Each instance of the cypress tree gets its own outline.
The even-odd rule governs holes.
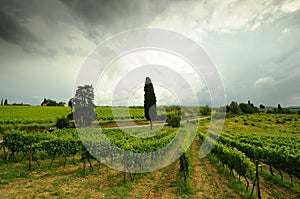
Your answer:
[[[157,116],[156,107],[156,97],[154,91],[153,85],[150,78],[148,77],[146,77],[146,80],[144,88],[144,113],[147,120],[150,121],[150,128],[152,131],[152,121],[154,121],[155,120]]]

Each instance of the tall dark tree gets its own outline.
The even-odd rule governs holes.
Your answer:
[[[226,108],[226,113],[229,113],[230,112],[230,108],[229,105],[226,105],[225,110]]]
[[[75,122],[78,127],[84,127],[90,125],[92,121],[96,120],[97,118],[94,110],[95,106],[93,100],[94,102],[94,90],[92,86],[93,85],[87,85],[83,86],[78,86],[77,90],[76,91],[75,96],[72,103],[73,105],[73,113]]]
[[[154,90],[153,85],[150,78],[148,77],[146,77],[146,79],[144,89],[144,113],[147,120],[150,121],[150,128],[152,131],[152,123],[155,119],[156,120],[157,115],[156,108],[156,98]]]
[[[68,106],[72,108],[73,106],[72,102],[73,104],[73,99],[71,98],[68,103]]]
[[[8,105],[8,100],[6,99],[5,98],[4,105]]]
[[[260,109],[265,109],[265,106],[262,104],[260,104],[259,108],[260,106]]]
[[[1,100],[1,105],[3,105],[3,97]]]
[[[45,97],[43,101],[41,104],[41,106],[46,106],[47,104],[47,99]]]

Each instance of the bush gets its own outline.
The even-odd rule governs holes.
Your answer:
[[[63,118],[58,118],[56,123],[56,127],[59,129],[68,128],[69,126],[69,120],[70,122],[69,118],[61,117]]]
[[[180,126],[180,122],[181,118],[179,114],[172,113],[170,114],[169,114],[166,121],[169,127],[170,126],[174,127],[178,127]]]
[[[201,107],[200,108],[200,113],[201,115],[205,115],[206,116],[211,114],[211,108],[206,105],[207,106]]]

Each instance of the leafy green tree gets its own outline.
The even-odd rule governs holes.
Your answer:
[[[93,85],[86,85],[84,86],[78,86],[77,90],[76,91],[75,96],[73,99],[73,114],[75,122],[75,124],[79,127],[84,127],[90,125],[92,121],[97,120],[97,119],[94,108],[95,108],[94,102],[94,90],[92,86]]]
[[[4,105],[8,105],[8,100],[6,99],[5,98]]]
[[[1,105],[3,105],[3,97],[1,100]]]
[[[231,112],[234,114],[239,114],[240,113],[240,109],[238,103],[234,101],[233,100],[229,106],[230,113]]]
[[[152,123],[155,119],[156,120],[157,115],[156,108],[156,97],[154,91],[153,85],[150,78],[148,77],[146,77],[146,79],[144,89],[144,113],[147,120],[150,121],[150,128],[152,131]]]
[[[243,113],[254,113],[254,111],[252,107],[248,102],[248,104],[244,103],[240,103],[239,106],[239,107]]]

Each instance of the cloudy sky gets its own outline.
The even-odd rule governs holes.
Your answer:
[[[140,27],[154,27],[171,29],[187,36],[199,44],[207,53],[216,66],[223,81],[228,102],[235,100],[241,102],[249,99],[256,104],[275,105],[279,103],[285,106],[300,105],[300,38],[300,1],[255,1],[251,0],[235,1],[216,1],[162,0],[158,1],[144,0],[101,1],[61,0],[28,0],[24,1],[10,0],[0,0],[0,98],[6,98],[11,102],[21,103],[40,104],[44,97],[54,99],[58,101],[67,101],[73,94],[76,79],[81,67],[89,53],[102,41],[120,32]],[[102,92],[100,97],[96,101],[98,105],[110,103],[105,97],[114,88],[107,88],[107,93]],[[170,93],[162,90],[161,93],[166,93],[165,97],[161,99],[161,105]],[[205,104],[210,102],[204,100],[199,103]],[[202,91],[200,86],[198,92],[200,96]],[[138,91],[131,95],[140,95]]]

